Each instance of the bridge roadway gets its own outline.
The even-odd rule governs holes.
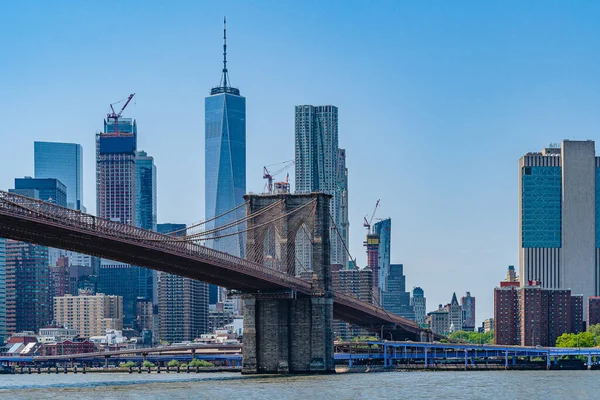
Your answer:
[[[309,296],[312,292],[311,283],[306,281],[246,260],[196,244],[154,232],[111,221],[45,202],[6,192],[0,190],[0,237],[45,245],[149,268],[198,280],[247,293],[263,293],[286,292],[296,296]],[[421,328],[414,321],[389,313],[381,308],[359,300],[351,295],[334,292],[334,317],[376,332],[384,326],[386,338],[390,335],[396,340],[411,339],[417,341],[437,339],[441,337]]]

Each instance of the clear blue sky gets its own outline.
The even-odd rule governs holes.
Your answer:
[[[294,158],[294,104],[333,104],[339,107],[339,145],[348,150],[351,252],[365,265],[362,219],[381,198],[379,217],[392,217],[392,262],[404,263],[408,287],[423,286],[430,310],[469,289],[478,300],[478,321],[493,315],[493,287],[504,277],[506,265],[518,263],[517,161],[522,155],[563,139],[596,139],[600,126],[600,2],[591,1],[565,2],[543,1],[466,2],[343,1],[201,2],[197,1],[64,2],[4,2],[0,18],[0,189],[12,188],[14,178],[33,174],[33,140],[77,142],[84,146],[85,206],[95,211],[94,133],[100,129],[109,104],[136,92],[135,101],[125,113],[139,122],[139,147],[154,156],[158,169],[159,222],[192,222],[202,219],[204,207],[204,97],[220,80],[223,14],[228,16],[230,78],[247,98],[248,191],[262,191],[262,166]]]

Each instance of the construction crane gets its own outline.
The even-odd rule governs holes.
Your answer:
[[[293,160],[289,160],[283,162],[269,165],[263,167],[263,179],[267,179],[266,187],[267,189],[266,193],[273,194],[273,180],[275,176],[284,171],[293,165],[294,165],[295,161]],[[280,164],[284,164],[284,166],[278,170],[272,173],[269,171],[267,167],[278,165],[282,165]],[[289,178],[289,173],[286,179],[286,184]]]
[[[112,106],[122,102],[123,100],[110,104],[111,112],[107,114],[107,121],[114,120],[114,134],[118,136],[118,120],[121,116],[122,113],[128,105],[132,99],[134,97],[135,93],[131,93],[133,94],[130,94],[126,101],[124,105],[118,113],[117,114]]]
[[[367,216],[364,217],[364,221],[363,226],[367,228],[369,235],[371,232],[371,226],[376,212],[380,202],[379,198],[376,203],[375,207],[369,220],[367,220]]]

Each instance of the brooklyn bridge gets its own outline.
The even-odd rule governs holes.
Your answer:
[[[245,195],[246,216],[243,230],[234,234],[245,234],[246,248],[244,259],[202,245],[204,234],[166,235],[97,217],[42,201],[0,191],[0,237],[69,250],[191,278],[220,286],[239,293],[244,304],[244,338],[243,367],[245,373],[325,373],[334,371],[333,319],[339,319],[394,340],[431,341],[439,338],[410,320],[387,312],[379,305],[360,300],[353,296],[332,290],[329,260],[329,237],[330,233],[329,196],[321,193],[304,194]],[[302,278],[297,270],[298,263],[294,246],[296,234],[306,231],[310,244],[311,271]],[[273,243],[277,250],[271,254],[267,251],[268,243]]]

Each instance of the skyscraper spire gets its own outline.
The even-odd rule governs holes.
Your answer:
[[[224,25],[223,48],[223,66],[221,80],[219,86],[211,89],[211,95],[223,93],[227,93],[236,95],[240,95],[239,89],[231,87],[231,83],[228,75],[227,62],[227,48],[226,21],[226,17],[224,17]]]
[[[226,57],[227,53],[226,34],[226,17],[224,17],[224,35],[223,40],[224,38],[223,49],[223,68],[222,72],[221,85],[219,86],[226,88],[229,86],[228,82],[229,78],[228,77],[227,62]]]

